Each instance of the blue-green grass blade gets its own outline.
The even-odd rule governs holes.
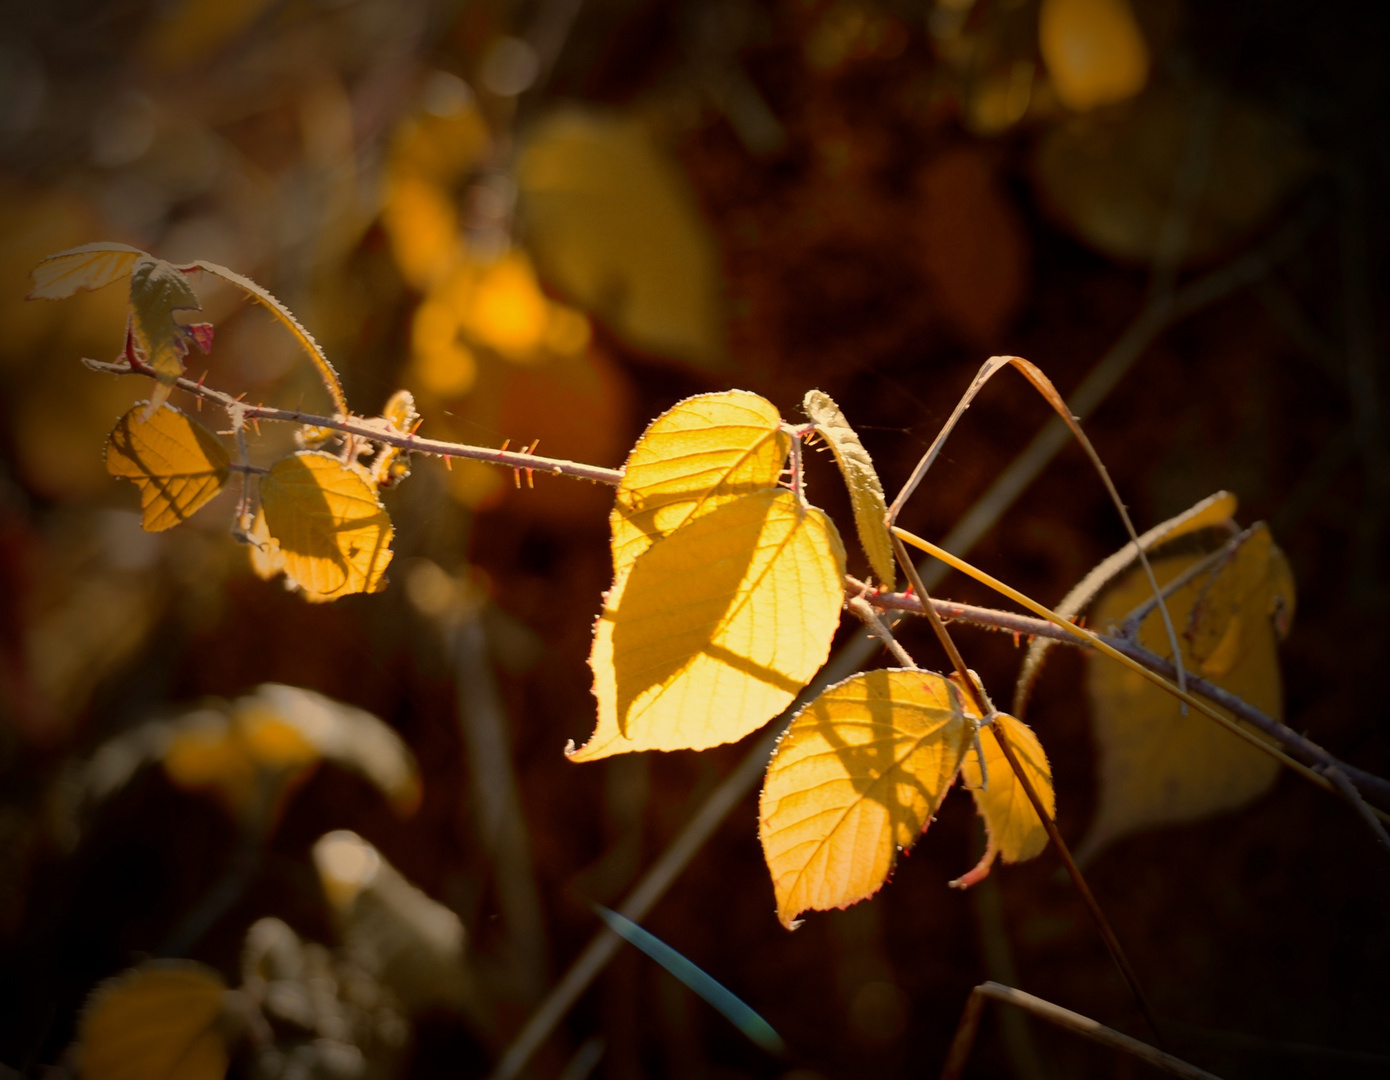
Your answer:
[[[738,997],[685,957],[636,923],[600,904],[592,904],[594,909],[612,931],[653,959],[724,1016],[758,1046],[772,1054],[785,1053],[785,1043],[769,1023]]]

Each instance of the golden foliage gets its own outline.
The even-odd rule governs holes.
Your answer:
[[[604,319],[626,342],[653,353],[707,368],[725,365],[723,320],[716,253],[682,175],[638,124],[565,111],[537,125],[521,154],[516,171],[529,240],[543,273],[573,301]]]
[[[1099,757],[1099,799],[1095,818],[1077,856],[1088,858],[1118,838],[1146,828],[1191,821],[1246,804],[1267,790],[1279,772],[1278,762],[1200,715],[1181,715],[1178,701],[1136,674],[1102,657],[1093,657],[1086,678]],[[1214,682],[1274,718],[1282,719],[1282,695],[1276,640],[1293,614],[1294,584],[1288,564],[1263,524],[1258,524],[1232,555],[1199,573],[1167,598],[1187,670]],[[1092,611],[1092,624],[1102,631],[1152,596],[1142,574],[1130,573],[1103,596]],[[1138,641],[1156,654],[1172,658],[1167,636],[1156,611],[1151,611],[1139,626]],[[1200,553],[1154,559],[1153,570],[1162,587],[1203,558]]]
[[[1128,0],[1042,0],[1039,16],[1039,46],[1059,100],[1070,109],[1082,111],[1128,99],[1142,90],[1148,79],[1150,64],[1149,50]]]
[[[1048,836],[1042,822],[992,732],[984,732],[978,740],[984,756],[983,771],[975,747],[970,748],[962,764],[962,780],[969,788],[987,830],[987,849],[976,868],[950,884],[967,888],[986,877],[996,856],[1001,856],[1007,864],[1034,858],[1046,847]],[[1051,818],[1055,816],[1055,796],[1050,765],[1035,733],[1023,722],[1005,713],[997,713],[992,723],[999,726]]]
[[[895,586],[896,562],[886,524],[887,506],[882,486],[868,453],[833,399],[819,390],[811,390],[804,396],[803,409],[832,450],[849,492],[858,535],[870,565],[883,587],[891,591]]]
[[[183,961],[150,961],[100,986],[90,997],[83,1014],[79,1034],[79,1064],[82,1080],[222,1080],[228,1066],[228,1051],[217,1024],[223,1012],[227,989],[221,977],[208,967]]]
[[[939,674],[907,670],[878,670],[856,675],[825,690],[794,717],[771,760],[760,800],[760,837],[776,893],[779,919],[790,928],[801,911],[846,907],[877,892],[889,874],[898,850],[908,850],[928,825],[957,774],[973,730],[957,687]]]
[[[277,543],[285,573],[312,600],[329,600],[353,593],[377,591],[384,586],[384,573],[391,560],[392,523],[368,477],[323,451],[303,451],[279,460],[260,481],[261,507],[267,534]]]
[[[567,751],[573,760],[590,760],[621,752],[656,749],[700,749],[743,738],[786,707],[826,659],[843,601],[844,552],[833,523],[819,510],[805,505],[792,492],[769,490],[739,497],[689,522],[643,551],[609,593],[598,623],[590,660],[599,712],[596,730],[584,748]]]
[[[210,430],[165,402],[146,420],[144,402],[125,414],[112,431],[105,452],[106,470],[111,476],[130,480],[139,488],[143,527],[149,531],[163,531],[183,522],[220,492],[230,476],[228,451]]]
[[[80,290],[94,291],[128,277],[139,260],[148,257],[143,251],[122,244],[96,243],[75,248],[46,257],[32,270],[32,288],[26,299],[65,299]]]

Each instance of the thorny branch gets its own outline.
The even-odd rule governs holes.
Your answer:
[[[1390,781],[1345,763],[1315,742],[1224,689],[1189,672],[1189,690],[1224,708],[1282,745],[1289,753],[1322,772],[1335,768],[1362,794],[1390,804]],[[932,598],[931,606],[942,619],[961,622],[1021,636],[1042,637],[1084,648],[1083,642],[1048,621],[1015,613]],[[1172,679],[1175,670],[1170,661],[1150,651],[1131,638],[1121,635],[1096,634],[1100,640],[1160,675]],[[876,608],[922,614],[922,603],[916,596],[900,593],[864,592],[864,583],[847,576],[847,595],[862,599]]]
[[[398,432],[381,421],[357,417],[333,418],[263,405],[252,405],[187,378],[178,378],[177,388],[241,415],[245,420],[277,421],[335,430],[351,436],[429,456],[476,460],[527,471],[586,480],[616,486],[621,482],[622,471],[526,453],[421,438],[417,435]],[[86,366],[95,371],[119,375],[138,374],[153,377],[153,373],[141,367],[134,367],[125,361],[107,362],[85,359]]]

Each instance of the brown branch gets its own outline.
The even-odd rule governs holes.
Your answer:
[[[437,457],[475,460],[510,468],[591,481],[616,487],[622,480],[622,471],[519,452],[421,438],[416,435],[398,432],[375,420],[351,417],[326,417],[293,410],[250,404],[186,378],[178,378],[177,385],[179,389],[214,403],[246,420],[269,420],[329,429],[415,453]],[[84,359],[84,364],[95,371],[120,375],[135,374],[153,377],[153,373],[122,362],[106,362]]]
[[[1217,685],[1189,673],[1189,690],[1222,707],[1276,741],[1292,754],[1325,774],[1329,768],[1337,770],[1363,794],[1390,802],[1390,780],[1351,766],[1308,738]],[[932,599],[931,606],[940,618],[1013,634],[1044,637],[1078,647],[1086,648],[1086,644],[1050,622],[1020,614],[942,600]],[[847,593],[863,599],[877,608],[922,614],[922,605],[916,595],[864,592],[865,584],[847,575]],[[1131,639],[1119,636],[1098,634],[1099,639],[1165,678],[1173,678],[1174,669],[1171,663]],[[1376,808],[1368,808],[1371,814],[1377,814]]]
[[[1212,1074],[1148,1044],[1103,1025],[1092,1019],[1035,996],[995,982],[986,982],[974,988],[968,1000],[940,1075],[941,1080],[959,1080],[972,1048],[986,1001],[993,1000],[1020,1008],[1048,1022],[1102,1045],[1131,1055],[1171,1074],[1190,1080],[1220,1080]]]

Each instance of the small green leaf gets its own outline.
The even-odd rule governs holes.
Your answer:
[[[869,455],[839,408],[830,396],[818,390],[809,390],[801,407],[833,452],[850,494],[855,521],[860,540],[871,567],[884,587],[891,590],[895,587],[895,562],[891,540],[885,522],[887,506],[882,486]]]
[[[157,385],[145,414],[146,419],[151,418],[167,397],[184,369],[183,359],[191,332],[173,318],[176,311],[201,310],[200,304],[184,273],[172,264],[146,255],[135,263],[131,276],[131,333],[133,342],[143,361],[155,374]]]

